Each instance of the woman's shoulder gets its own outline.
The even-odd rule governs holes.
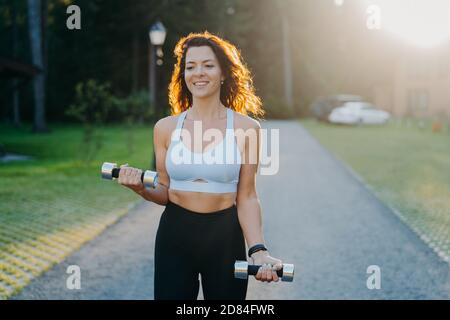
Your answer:
[[[179,116],[180,118],[181,112],[180,114],[174,115],[170,115],[160,119],[155,123],[155,130],[166,131],[173,131],[176,127]]]
[[[182,114],[180,113],[181,114],[167,116],[158,120],[155,124],[154,129],[154,130],[156,134],[164,139],[164,141],[168,141],[168,139],[176,128],[179,116]]]
[[[235,115],[234,120],[235,118],[234,125],[235,129],[241,129],[246,130],[252,128],[261,128],[259,121],[247,115],[242,114],[238,112],[234,112]]]

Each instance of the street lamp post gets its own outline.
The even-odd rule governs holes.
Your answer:
[[[148,87],[149,97],[149,101],[152,108],[154,108],[155,103],[156,79],[155,57],[155,49],[154,44],[153,46],[151,42],[149,42],[149,74],[148,72],[149,77],[148,81],[149,89]]]
[[[162,65],[162,59],[163,55],[162,46],[164,43],[166,35],[166,30],[163,24],[159,21],[158,21],[152,25],[149,30],[150,45],[149,56],[149,96],[150,104],[153,108],[155,116],[159,116],[159,112],[157,105],[157,75],[156,77],[157,70],[157,66]],[[153,169],[156,170],[156,160],[155,151],[153,147]]]
[[[156,77],[157,69],[157,65],[163,64],[161,59],[163,54],[161,48],[164,43],[166,35],[166,30],[163,24],[159,21],[151,25],[149,32],[150,44],[149,79],[149,86],[150,102],[154,108],[156,114],[157,112],[157,103],[156,99],[157,85],[157,75]]]

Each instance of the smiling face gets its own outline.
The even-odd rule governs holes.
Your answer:
[[[184,76],[185,81],[188,88],[194,98],[201,98],[208,97],[215,94],[220,95],[221,82],[224,78],[218,61],[212,49],[208,46],[201,46],[199,47],[190,47],[186,54],[186,60]]]

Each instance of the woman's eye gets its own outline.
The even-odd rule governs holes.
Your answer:
[[[186,67],[186,70],[192,70],[193,68],[191,65],[190,67]],[[207,68],[212,68],[215,66],[213,65],[206,65]]]

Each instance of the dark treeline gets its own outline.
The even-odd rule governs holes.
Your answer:
[[[44,50],[47,67],[46,96],[46,114],[49,121],[68,120],[64,112],[73,100],[75,86],[78,82],[93,79],[103,82],[110,82],[114,93],[119,96],[126,96],[134,90],[148,89],[149,42],[148,29],[156,19],[160,19],[164,24],[168,32],[164,46],[164,63],[160,69],[158,100],[167,107],[167,86],[174,63],[173,49],[177,40],[190,32],[211,31],[234,42],[241,50],[244,57],[255,76],[255,83],[259,94],[278,95],[280,81],[272,81],[281,76],[276,74],[282,69],[278,62],[270,62],[278,49],[277,23],[279,19],[270,8],[274,2],[269,0],[238,1],[234,0],[217,1],[199,0],[135,0],[131,1],[113,0],[83,0],[73,1],[47,0],[47,24],[45,30]],[[15,58],[20,61],[30,63],[30,48],[27,21],[27,1],[0,0],[1,29],[0,56]],[[20,101],[21,116],[25,120],[32,120],[33,100],[31,83],[21,88]],[[67,8],[71,4],[77,4],[81,10],[81,30],[68,30],[66,26]],[[2,118],[11,117],[11,79],[1,81],[2,89]],[[13,7],[17,13],[15,20],[18,36],[13,38]],[[17,50],[13,52],[13,42]]]

